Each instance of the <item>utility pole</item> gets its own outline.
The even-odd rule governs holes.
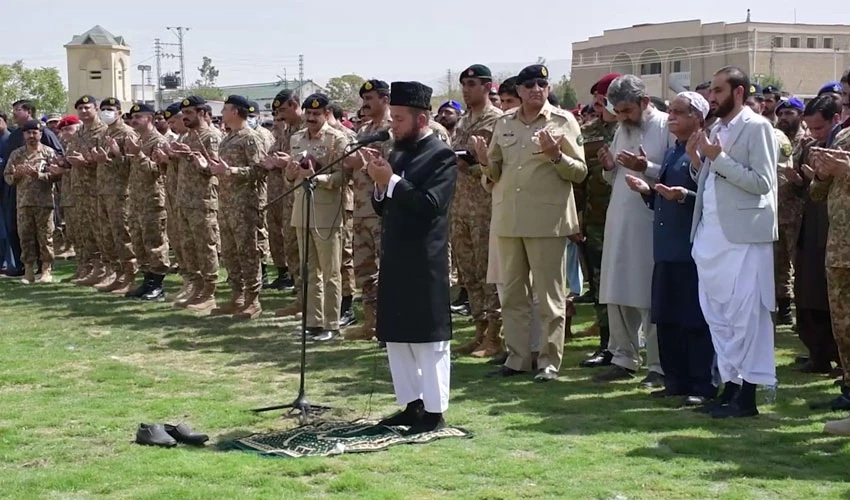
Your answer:
[[[147,65],[140,65],[136,68],[141,71],[142,75],[142,93],[141,100],[144,104],[146,102],[145,91],[145,73],[147,72],[149,78],[151,66]]]
[[[161,59],[162,55],[161,48],[160,39],[156,37],[155,42],[156,72],[156,76],[155,101],[157,109],[162,109],[161,75]]]
[[[451,69],[448,69],[447,72],[447,96],[450,100],[453,94],[453,84],[452,73]]]
[[[303,89],[304,81],[304,58],[303,54],[299,54],[299,92],[303,92],[302,87]]]
[[[283,70],[284,89],[288,89],[287,70],[285,67]]]
[[[181,90],[185,90],[186,76],[185,70],[184,47],[184,33],[189,31],[190,28],[181,26],[175,27],[167,27],[167,29],[175,33],[178,39],[179,53],[180,64],[181,86]]]

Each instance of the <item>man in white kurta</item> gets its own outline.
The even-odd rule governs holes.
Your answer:
[[[716,418],[753,416],[758,414],[755,401],[756,385],[771,385],[775,383],[774,330],[771,314],[775,309],[773,258],[773,243],[778,236],[776,212],[776,172],[777,146],[771,124],[743,104],[750,86],[747,76],[738,68],[724,68],[714,76],[709,100],[719,119],[708,138],[704,133],[696,140],[703,163],[694,174],[699,186],[692,231],[693,248],[692,253],[698,271],[700,304],[711,332],[721,378],[725,385],[720,400],[705,410]]]
[[[666,151],[674,141],[667,127],[667,115],[651,106],[643,81],[633,75],[625,75],[613,81],[607,93],[608,107],[613,107],[620,123],[607,157],[603,163],[605,180],[613,187],[606,219],[600,279],[599,302],[607,304],[610,333],[608,349],[613,355],[611,370],[594,377],[595,381],[604,382],[631,378],[641,365],[639,350],[639,331],[643,331],[647,350],[647,365],[650,373],[643,382],[647,387],[663,387],[663,372],[661,368],[655,327],[650,320],[651,287],[653,263],[653,213],[645,209],[642,199],[635,196],[626,183],[625,176],[630,175],[641,177],[651,185],[655,183]]]

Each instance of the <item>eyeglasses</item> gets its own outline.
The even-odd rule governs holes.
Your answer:
[[[533,79],[523,83],[523,86],[528,89],[532,89],[536,86],[540,88],[548,88],[549,84],[547,79]]]

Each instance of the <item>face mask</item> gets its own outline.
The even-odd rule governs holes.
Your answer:
[[[100,119],[106,124],[109,125],[113,124],[117,119],[117,114],[115,111],[107,110],[102,110],[99,114]]]
[[[251,128],[257,128],[258,124],[258,122],[257,118],[251,117],[250,116],[247,120],[248,126]]]

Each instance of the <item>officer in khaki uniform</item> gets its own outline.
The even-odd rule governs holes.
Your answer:
[[[587,172],[580,126],[571,112],[558,109],[548,103],[549,85],[547,68],[543,65],[532,65],[522,70],[517,77],[517,86],[522,102],[520,107],[510,111],[497,121],[488,151],[484,151],[487,142],[479,138],[474,139],[475,147],[483,173],[496,183],[493,192],[493,225],[498,241],[504,284],[502,312],[508,359],[500,369],[489,375],[507,377],[530,371],[532,362],[527,326],[531,323],[527,285],[530,273],[534,277],[532,285],[539,299],[543,338],[538,359],[539,372],[534,381],[544,382],[556,379],[561,365],[565,332],[566,285],[564,273],[567,237],[580,231],[572,184],[584,182]]]
[[[316,185],[310,221],[305,221],[304,192],[295,192],[291,224],[296,229],[299,251],[302,256],[308,244],[308,276],[303,277],[308,283],[306,327],[310,336],[317,341],[329,341],[339,334],[341,295],[341,267],[342,247],[341,232],[343,225],[343,191],[350,179],[339,164],[315,178]],[[302,104],[307,128],[291,137],[292,160],[286,169],[286,179],[291,183],[312,175],[321,168],[342,157],[348,144],[347,136],[329,125],[326,118],[329,99],[325,94],[312,94]]]

